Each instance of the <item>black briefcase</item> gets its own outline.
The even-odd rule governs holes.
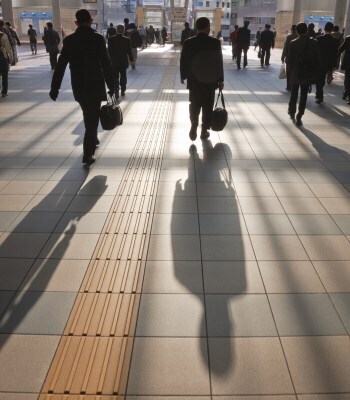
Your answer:
[[[216,102],[215,107],[212,113],[211,129],[215,131],[222,131],[226,125],[228,120],[228,114],[225,108],[224,96],[223,95],[222,90],[219,90],[218,96]],[[221,98],[222,107],[217,107],[219,98],[220,96]]]
[[[116,100],[114,96],[107,98],[107,104],[103,105],[100,110],[100,119],[101,125],[104,130],[110,130],[114,129],[117,125],[122,125],[123,121],[123,116],[122,111],[120,107],[116,102]]]

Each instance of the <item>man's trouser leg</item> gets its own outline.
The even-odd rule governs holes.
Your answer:
[[[243,65],[244,67],[248,65],[247,56],[248,48],[245,48],[244,51],[244,60]]]
[[[345,100],[348,96],[350,99],[350,67],[345,70],[344,81],[344,91],[343,96]]]
[[[298,116],[303,116],[306,108],[309,85],[305,84],[301,85],[300,86],[300,95],[298,111]]]
[[[118,98],[119,96],[120,79],[119,81],[120,72],[119,67],[115,66],[114,69],[115,88],[115,97]]]
[[[88,157],[94,155],[96,146],[97,136],[97,132],[99,121],[99,116],[101,104],[101,100],[91,100],[86,102],[80,102],[81,109],[82,109],[85,128],[85,132],[83,146],[84,156]]]
[[[296,112],[296,105],[298,97],[299,87],[299,85],[292,85],[291,88],[291,92],[289,104],[288,113],[291,117],[294,117]]]
[[[57,65],[57,56],[58,54],[55,50],[54,52],[50,52],[49,54],[50,58],[50,64],[52,69],[55,69]]]
[[[127,79],[126,68],[120,68],[120,82],[121,92],[125,92],[126,91]]]
[[[266,49],[266,52],[265,65],[269,65],[270,56],[271,52],[270,54],[270,49],[268,49],[270,48]]]
[[[7,94],[8,90],[8,65],[6,61],[5,61],[2,69],[0,72],[2,76],[2,87],[1,94]]]
[[[323,74],[320,74],[318,79],[316,83],[316,99],[323,101],[324,94],[323,93],[323,89],[325,85],[326,75],[326,73],[321,73]]]
[[[135,68],[137,59],[137,48],[132,48],[131,50],[133,58],[133,62],[131,62],[131,65],[133,69]]]
[[[288,63],[286,63],[286,88],[289,90],[291,90],[291,85],[290,81],[291,73],[291,69],[288,65]]]
[[[266,52],[264,48],[262,48],[261,51],[261,56],[260,63],[261,61],[261,66],[264,66],[265,60],[265,58]]]
[[[241,59],[242,49],[243,48],[238,47],[237,50],[237,67],[240,68]]]
[[[202,131],[209,130],[211,126],[212,116],[212,115],[215,99],[215,88],[209,88],[204,90],[206,91],[202,93]]]

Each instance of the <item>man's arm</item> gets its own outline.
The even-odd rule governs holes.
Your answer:
[[[3,47],[5,50],[10,63],[12,63],[13,59],[13,54],[12,49],[8,36],[5,34],[4,33],[1,37],[1,39],[3,42]]]
[[[109,91],[114,93],[115,88],[114,85],[114,79],[113,70],[110,58],[106,48],[105,43],[103,36],[99,35],[98,36],[98,46],[99,50],[98,52],[100,57],[101,65],[105,81],[109,90]]]
[[[58,59],[58,62],[53,75],[51,85],[51,89],[49,94],[50,98],[54,101],[57,99],[61,85],[68,61],[67,53],[65,48],[63,47],[60,55]]]
[[[128,41],[128,45],[127,52],[130,62],[133,62],[134,61],[131,49],[131,42],[129,38]]]
[[[218,53],[218,62],[219,72],[218,87],[221,91],[223,89],[224,85],[224,73],[223,62],[222,47],[220,42],[219,41],[217,49]]]
[[[273,32],[272,33],[272,49],[274,49],[275,45],[275,36]]]
[[[189,46],[188,47],[189,42],[188,41],[184,41],[181,53],[180,60],[180,71],[181,83],[184,83],[184,79],[185,81],[188,77],[187,74],[188,70],[189,54],[188,50]]]

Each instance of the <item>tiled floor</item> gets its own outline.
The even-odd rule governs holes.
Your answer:
[[[317,106],[311,93],[302,129],[294,127],[287,114],[288,93],[284,90],[285,82],[278,79],[280,51],[274,50],[271,67],[260,69],[255,53],[251,50],[248,69],[238,71],[232,64],[229,47],[225,48],[225,93],[229,122],[223,132],[211,134],[210,140],[191,143],[188,137],[188,93],[180,82],[178,68],[171,67],[178,61],[178,51],[170,47],[154,47],[139,54],[139,66],[128,74],[128,91],[121,104],[125,123],[112,132],[101,132],[96,165],[89,169],[81,166],[83,128],[80,109],[72,99],[68,71],[57,104],[48,100],[51,73],[46,53],[41,50],[36,58],[21,48],[20,62],[10,73],[9,95],[0,103],[0,400],[33,400],[39,396],[59,343],[59,355],[72,345],[78,354],[68,382],[71,388],[80,387],[72,378],[82,365],[88,372],[82,385],[92,394],[95,380],[101,388],[101,400],[210,400],[350,400],[350,167],[349,106],[341,100],[342,75],[338,72],[332,85],[325,87],[325,103]],[[164,134],[165,142],[159,154],[161,165],[149,221],[149,244],[145,258],[115,248],[111,254],[96,258],[106,262],[97,280],[90,275],[90,260],[111,212],[121,224],[117,232],[125,232],[124,242],[115,241],[117,247],[142,240],[137,230],[130,232],[129,220],[137,226],[147,213],[133,213],[133,202],[127,191],[117,196],[130,167],[129,160],[136,150],[151,148],[152,137],[140,139],[147,128],[147,132]],[[125,317],[124,302],[138,291],[142,290],[136,326],[129,336],[134,338],[130,366],[126,361],[120,374],[126,376],[125,390],[117,393],[112,381],[97,381],[99,364],[108,378],[107,367],[121,362],[103,361],[104,354],[122,346],[122,337],[106,338],[103,333],[91,338],[91,321],[98,326],[99,316],[86,310],[87,303],[106,320],[115,321],[107,309],[107,299]],[[147,118],[163,94],[171,97],[171,112],[160,114],[161,125]],[[73,313],[69,321],[70,332],[81,331],[81,337],[60,342],[72,310],[83,310],[79,318],[86,316],[86,326]],[[145,261],[138,288],[131,289],[125,270],[137,271],[136,262]],[[138,184],[148,197],[147,178],[143,177]],[[72,400],[86,393],[71,391],[64,399]],[[88,350],[96,357],[96,364],[86,355]],[[61,388],[64,377],[54,376]],[[89,285],[97,289],[85,296]],[[122,286],[119,296],[112,288]],[[121,218],[129,212],[130,220]]]

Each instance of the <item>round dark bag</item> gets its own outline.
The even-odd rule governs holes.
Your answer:
[[[218,96],[216,102],[215,107],[212,113],[211,129],[215,131],[222,131],[225,127],[227,123],[228,119],[228,114],[225,108],[224,96],[223,95],[222,90],[219,90]],[[217,107],[219,98],[220,96],[221,98],[222,107]]]

